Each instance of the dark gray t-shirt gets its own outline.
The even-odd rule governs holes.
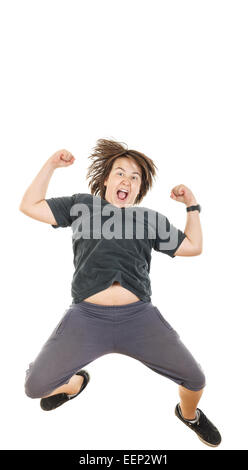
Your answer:
[[[88,193],[79,193],[68,196],[45,199],[52,211],[58,225],[52,225],[53,228],[66,227],[70,226],[72,230],[72,241],[75,269],[71,285],[71,292],[73,303],[78,303],[90,296],[111,286],[117,280],[123,287],[131,291],[143,301],[151,301],[151,284],[149,275],[152,249],[166,254],[173,258],[176,251],[186,236],[182,231],[171,224],[166,216],[149,208],[137,206],[132,206],[124,208],[119,208],[111,204],[106,200]]]

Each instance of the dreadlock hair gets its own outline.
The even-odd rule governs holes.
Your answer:
[[[121,142],[105,139],[98,139],[92,153],[88,158],[92,160],[92,162],[88,168],[86,179],[89,179],[88,186],[92,195],[98,195],[103,199],[105,199],[106,187],[103,183],[110,173],[115,159],[121,156],[126,158],[131,157],[140,167],[142,174],[142,179],[139,193],[136,198],[134,204],[139,204],[150,189],[152,188],[153,182],[152,178],[156,178],[156,172],[157,168],[154,162],[144,154],[135,150],[129,150],[123,146]]]

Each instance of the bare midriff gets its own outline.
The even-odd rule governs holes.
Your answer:
[[[132,303],[140,300],[140,298],[130,291],[122,286],[117,280],[113,284],[106,289],[99,292],[83,300],[84,301],[101,305],[122,305]]]

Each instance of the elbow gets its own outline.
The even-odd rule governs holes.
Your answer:
[[[21,205],[20,204],[19,209],[20,211],[26,215],[28,215],[28,209],[25,207]]]
[[[22,199],[19,205],[18,209],[22,212],[26,209],[23,208],[25,207],[24,200]]]
[[[21,205],[20,204],[18,209],[20,210],[18,211],[25,212],[25,210],[23,206]]]
[[[198,248],[195,252],[195,256],[198,256],[202,254],[202,247]]]

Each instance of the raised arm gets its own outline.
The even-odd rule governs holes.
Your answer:
[[[179,247],[175,253],[175,256],[196,256],[202,254],[202,248],[203,240],[199,210],[187,212],[187,217],[186,226],[184,232],[186,236]],[[177,201],[185,203],[186,207],[193,205],[198,205],[195,197],[190,189],[183,185],[178,185],[172,189],[170,197]]]
[[[74,163],[75,157],[68,151],[63,149],[54,153],[45,163],[31,184],[27,189],[23,197],[19,207],[19,210],[28,216],[45,223],[57,225],[54,215],[45,199],[46,194],[49,182],[53,173],[56,168],[69,166]]]

